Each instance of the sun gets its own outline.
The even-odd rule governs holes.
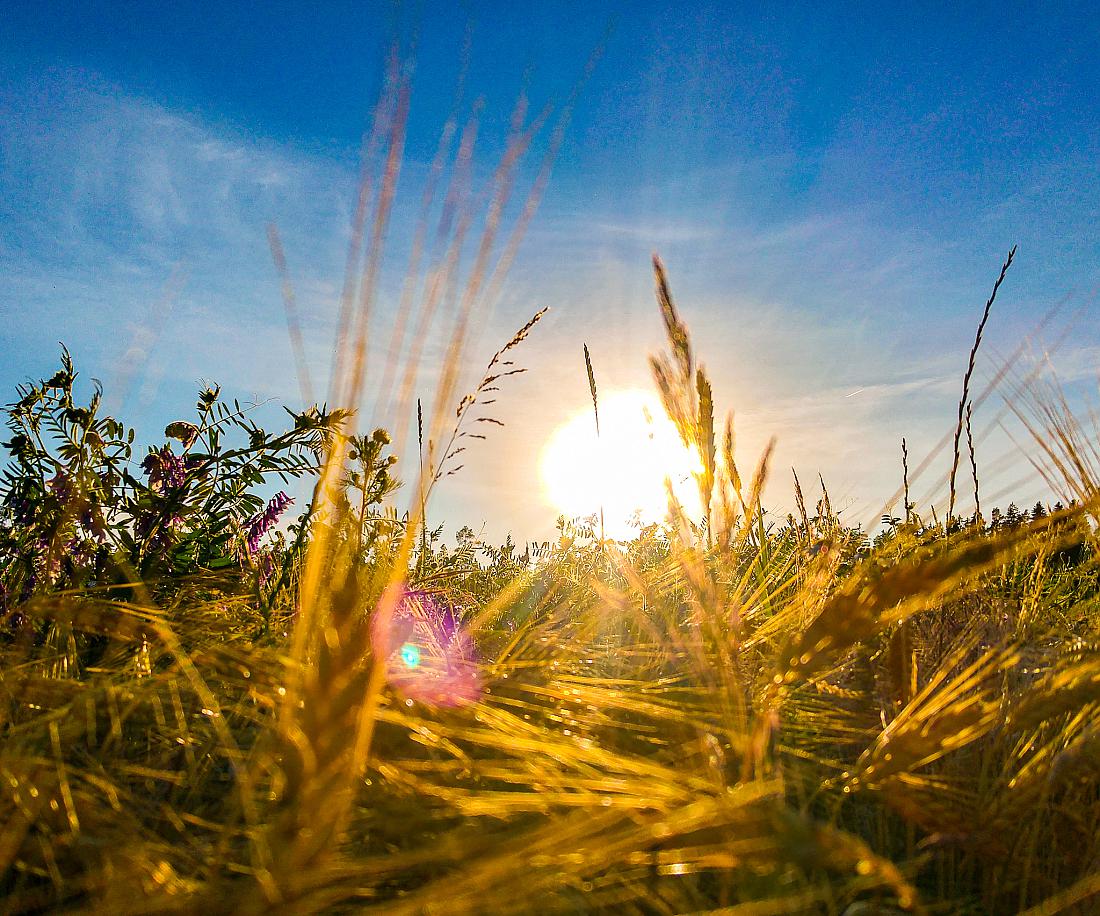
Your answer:
[[[677,496],[691,516],[699,500],[693,475],[702,469],[698,454],[684,445],[673,423],[668,418],[655,395],[641,390],[627,390],[601,395],[599,402],[599,435],[591,406],[557,428],[545,444],[540,461],[540,472],[547,499],[568,519],[603,513],[606,537],[626,540],[638,532],[631,519],[647,523],[664,520],[668,507],[666,480],[670,481]]]

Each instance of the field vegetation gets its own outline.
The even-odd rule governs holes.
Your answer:
[[[515,160],[547,117],[529,129],[519,126],[497,174],[468,283],[443,296],[461,239],[441,243],[418,312],[393,333],[419,343],[438,303],[450,301],[451,349],[434,405],[417,404],[417,433],[357,427],[362,418],[338,406],[288,412],[284,429],[261,429],[249,408],[210,386],[152,447],[106,409],[65,352],[53,377],[21,387],[6,409],[9,459],[0,487],[0,909],[6,912],[404,913],[531,912],[687,913],[1089,913],[1100,907],[1100,617],[1097,582],[1098,438],[1041,378],[1019,378],[1010,401],[1035,438],[1039,467],[1062,503],[957,517],[965,488],[982,507],[971,433],[975,342],[960,401],[946,514],[909,502],[910,466],[899,467],[899,499],[874,536],[841,520],[824,484],[792,480],[792,514],[763,504],[770,457],[737,455],[733,418],[723,421],[660,262],[655,260],[656,298],[668,345],[651,359],[656,390],[685,444],[700,456],[698,516],[670,499],[669,516],[626,542],[604,539],[599,518],[562,521],[558,539],[539,548],[484,544],[465,528],[449,546],[425,517],[431,491],[491,441],[493,402],[539,314],[493,357],[480,384],[458,399],[459,361],[480,301],[496,289],[545,177],[540,170],[513,235],[496,238]],[[383,180],[370,221],[361,200],[349,277],[363,275],[366,293],[347,293],[332,405],[360,404],[373,260],[392,200]],[[407,101],[397,86],[376,139],[392,166]],[[398,486],[393,455],[418,438],[421,474]],[[312,498],[295,505],[279,487],[299,476],[311,480]],[[409,406],[410,377],[394,370],[382,387]],[[587,361],[594,410],[599,413],[598,367]]]

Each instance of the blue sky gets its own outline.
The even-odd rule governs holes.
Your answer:
[[[199,378],[218,379],[232,394],[298,406],[298,389],[264,225],[278,221],[299,298],[311,369],[325,378],[362,139],[380,84],[392,36],[418,34],[410,130],[391,250],[399,276],[421,182],[454,96],[467,22],[473,20],[467,99],[484,96],[477,161],[480,175],[499,157],[514,100],[525,85],[534,107],[565,99],[590,53],[612,24],[604,55],[580,96],[548,189],[497,305],[471,343],[468,364],[478,366],[539,306],[552,311],[521,353],[531,371],[502,392],[497,408],[506,425],[477,446],[435,503],[437,517],[521,539],[548,536],[555,513],[540,494],[536,459],[551,430],[587,404],[580,342],[589,342],[605,389],[647,384],[646,354],[660,341],[647,258],[660,251],[723,408],[736,410],[746,464],[770,434],[779,436],[773,502],[789,502],[786,469],[796,464],[804,481],[821,472],[854,521],[870,521],[897,483],[900,436],[921,456],[949,429],[974,326],[1005,251],[1018,242],[1020,253],[991,321],[980,379],[1060,301],[1067,337],[1051,358],[1076,398],[1094,387],[1100,336],[1093,321],[1100,274],[1096,165],[1100,151],[1100,25],[1089,5],[775,5],[501,3],[423,4],[233,4],[37,3],[6,11],[0,52],[0,388],[50,372],[63,339],[85,372],[126,393],[125,414],[150,431],[188,409]],[[995,398],[978,414],[991,494],[1001,486],[1022,500],[1043,494],[999,429]],[[392,322],[395,295],[382,296],[378,326]],[[432,385],[432,343],[421,387]],[[926,478],[930,495],[944,460]]]

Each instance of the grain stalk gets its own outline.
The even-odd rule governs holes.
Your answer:
[[[976,358],[984,330],[999,289],[1014,259],[1017,249],[1014,245],[1002,266],[1001,270],[986,304],[976,332],[975,340],[970,352],[966,371],[963,380],[962,394],[959,402],[957,422],[954,432],[952,462],[949,477],[949,501],[946,524],[950,528],[956,497],[955,483],[960,457],[960,442],[965,419],[965,410],[970,398],[969,388],[976,362]]]
[[[979,490],[979,481],[972,427],[972,414],[973,404],[968,402],[966,410],[965,426],[974,490],[975,514],[975,523],[981,525],[981,512]]]
[[[600,447],[600,427],[598,407],[598,395],[595,377],[589,349],[585,343],[583,349],[585,364],[593,408],[597,441],[597,452]],[[601,498],[600,509],[600,540],[603,544],[606,540],[605,529],[604,508]],[[599,455],[598,459],[602,468],[602,461]]]
[[[912,514],[913,506],[910,499],[909,477],[908,454],[906,439],[902,436],[901,445],[903,476],[903,501],[905,516],[905,521],[908,525],[912,518]]]

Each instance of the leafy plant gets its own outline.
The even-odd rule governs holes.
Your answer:
[[[349,415],[316,407],[297,413],[288,410],[294,424],[286,431],[273,435],[251,419],[252,408],[221,400],[219,387],[207,387],[199,394],[194,421],[180,420],[167,425],[164,444],[149,447],[139,462],[135,457],[135,430],[103,412],[102,390],[97,382],[87,403],[80,403],[73,390],[78,376],[68,351],[62,348],[61,369],[47,380],[18,387],[18,399],[5,408],[10,460],[0,479],[0,588],[8,604],[63,590],[103,588],[140,581],[164,590],[181,577],[230,568],[254,572],[263,584],[272,577],[271,554],[260,546],[292,502],[282,491],[267,501],[257,491],[275,479],[283,482],[316,472],[332,437]],[[367,497],[376,502],[387,490],[380,469]],[[384,466],[379,444],[367,459]]]

